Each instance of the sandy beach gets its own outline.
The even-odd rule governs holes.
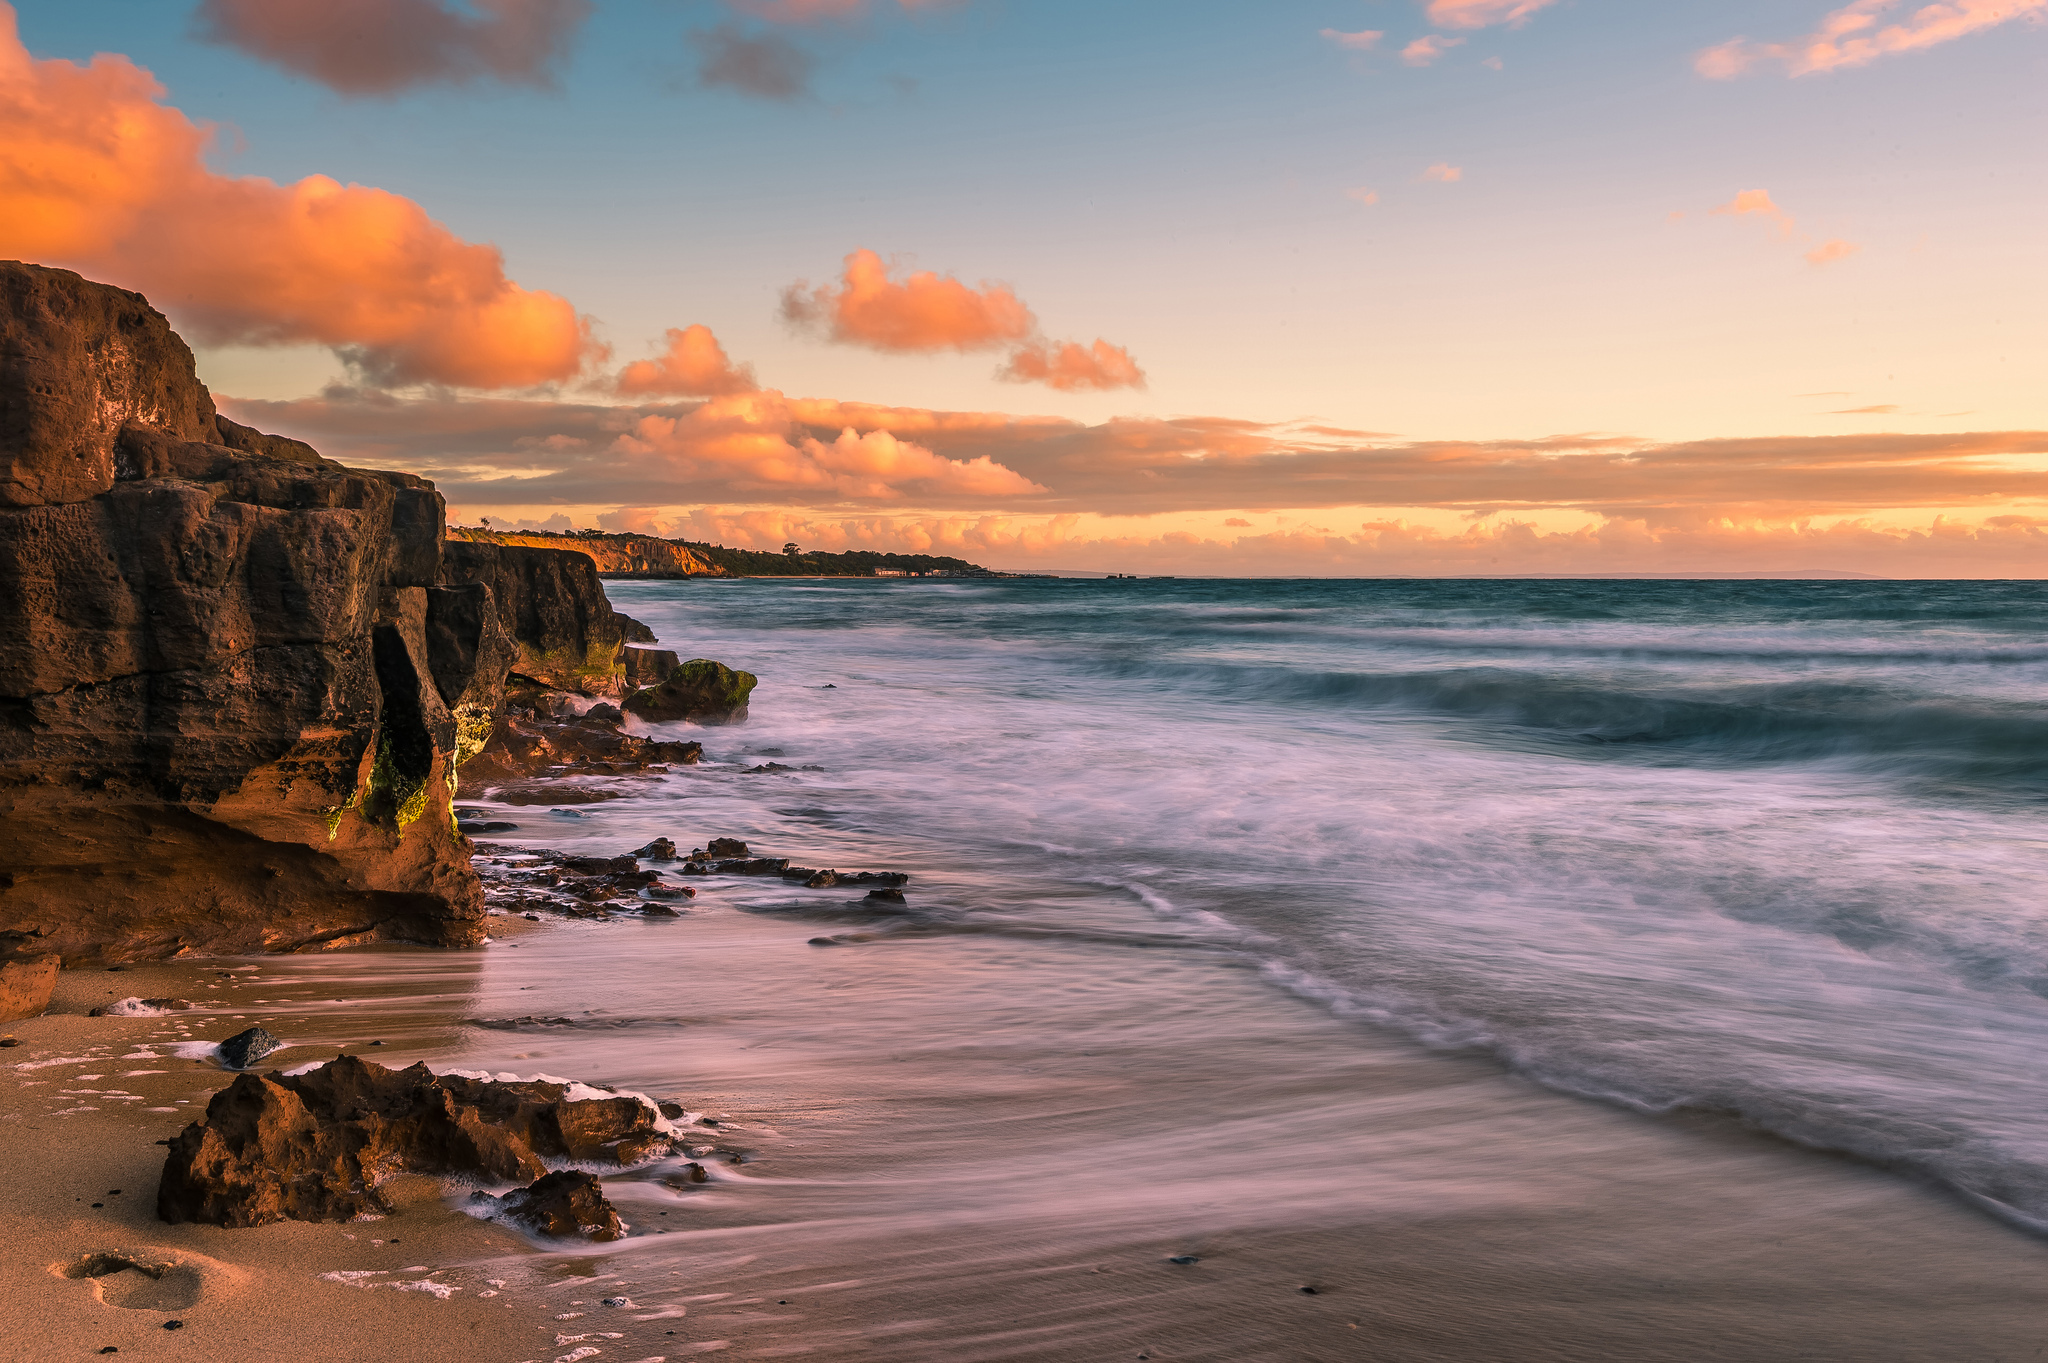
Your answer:
[[[476,953],[399,949],[67,973],[51,1015],[12,1025],[22,1045],[0,1053],[0,1163],[26,1173],[0,1219],[11,1314],[7,1357],[50,1359],[95,1354],[221,1360],[405,1358],[463,1360],[643,1359],[693,1356],[934,1359],[1986,1359],[2031,1357],[2048,1294],[2048,1248],[1935,1192],[1710,1119],[1645,1119],[1539,1091],[1484,1061],[1445,1057],[1331,1017],[1218,954],[971,935],[812,947],[814,929],[707,900],[680,921],[525,925]],[[382,1222],[233,1229],[162,1225],[153,1215],[159,1146],[229,1076],[173,1049],[260,1021],[291,1044],[274,1059],[287,1068],[346,1050],[388,1063],[557,1073],[564,1058],[603,1056],[608,1071],[575,1076],[634,1089],[683,1053],[717,1178],[702,1188],[669,1188],[658,1165],[605,1180],[633,1233],[617,1245],[545,1248],[457,1210],[466,1189],[409,1179]],[[652,1021],[605,984],[621,953],[676,952],[672,1014]],[[192,997],[203,1009],[162,1018],[86,1018],[86,1009],[134,994]],[[74,1280],[63,1269],[108,1251],[179,1266],[153,1283],[134,1271]],[[541,1011],[579,1026],[493,1028],[462,1025]]]

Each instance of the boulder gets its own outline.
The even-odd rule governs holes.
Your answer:
[[[625,712],[653,722],[688,720],[704,724],[742,723],[747,717],[748,698],[759,680],[752,674],[734,670],[714,660],[694,659],[679,666],[661,684],[634,692],[624,701]]]
[[[626,626],[606,599],[592,559],[575,551],[450,540],[443,548],[443,584],[488,586],[504,634],[517,644],[510,671],[515,682],[587,696],[617,696],[622,690],[618,657],[625,640]]]
[[[635,851],[630,855],[642,859],[660,861],[673,861],[678,859],[678,850],[676,844],[668,837],[658,837]]]
[[[0,1022],[39,1016],[47,1010],[59,969],[59,958],[54,954],[44,954],[0,962]]]
[[[252,1027],[229,1038],[218,1045],[217,1052],[223,1064],[231,1069],[246,1070],[281,1047],[283,1043],[261,1027]]]
[[[625,1228],[613,1207],[603,1195],[599,1178],[585,1171],[558,1171],[545,1176],[526,1187],[496,1198],[480,1193],[475,1195],[479,1200],[495,1203],[501,1215],[538,1234],[556,1238],[583,1238],[595,1241],[609,1241],[622,1237]]]
[[[620,651],[623,679],[625,686],[635,690],[657,685],[668,678],[681,663],[679,656],[672,650],[633,646],[629,645]]]
[[[543,1159],[631,1163],[669,1148],[655,1110],[635,1097],[568,1099],[566,1085],[542,1082],[497,1082],[431,1073],[423,1063],[399,1071],[346,1055],[303,1075],[244,1073],[213,1097],[203,1120],[189,1124],[171,1143],[158,1194],[158,1215],[164,1220],[246,1227],[284,1220],[342,1221],[390,1210],[378,1194],[378,1186],[398,1173],[456,1174],[498,1180],[541,1180],[547,1173]]]

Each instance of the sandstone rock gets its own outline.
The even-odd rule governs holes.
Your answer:
[[[486,1193],[476,1197],[494,1201],[506,1217],[539,1234],[557,1238],[581,1237],[596,1241],[618,1240],[624,1233],[624,1225],[601,1191],[601,1183],[594,1175],[583,1171],[559,1171],[542,1177],[529,1186],[491,1200]]]
[[[117,440],[123,428],[131,425],[177,442],[218,440],[213,401],[196,379],[190,350],[141,295],[88,281],[73,272],[0,260],[0,506],[19,508],[77,503],[111,490],[117,475]]]
[[[748,698],[759,680],[752,674],[732,669],[714,660],[694,659],[679,666],[659,685],[634,692],[624,702],[625,711],[651,721],[691,720],[703,724],[727,724],[743,722],[747,716]]]
[[[543,1180],[543,1158],[630,1163],[668,1148],[654,1111],[635,1097],[568,1100],[565,1085],[541,1082],[502,1082],[434,1075],[423,1063],[398,1071],[353,1057],[341,1057],[303,1076],[243,1074],[213,1097],[203,1121],[191,1123],[171,1143],[158,1196],[161,1219],[242,1227],[284,1220],[336,1221],[389,1210],[376,1191],[383,1181],[400,1172],[464,1174],[500,1179]]]
[[[52,953],[19,959],[0,961],[0,1022],[39,1016],[47,1010],[59,968],[59,958]]]
[[[625,639],[625,626],[606,600],[592,561],[585,555],[567,550],[519,547],[455,540],[443,546],[443,584],[488,586],[505,634],[517,643],[512,676],[532,685],[590,696],[613,696],[621,692],[617,658]]]
[[[748,845],[744,840],[729,838],[715,838],[709,842],[704,852],[710,859],[743,858],[749,855]]]
[[[281,1042],[261,1027],[252,1027],[221,1042],[217,1050],[222,1063],[229,1068],[246,1070],[282,1046]]]

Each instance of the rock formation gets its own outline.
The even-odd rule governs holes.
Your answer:
[[[59,958],[52,953],[39,956],[0,961],[0,1021],[9,1021],[41,1015],[48,1008],[59,968]]]
[[[593,1224],[615,1236],[619,1226],[592,1179],[548,1182],[545,1159],[631,1164],[671,1148],[658,1111],[636,1097],[570,1098],[567,1085],[543,1082],[499,1082],[432,1073],[423,1063],[399,1071],[346,1055],[303,1075],[243,1074],[211,1099],[204,1120],[190,1123],[170,1144],[158,1193],[158,1214],[163,1220],[247,1227],[284,1220],[344,1221],[389,1210],[378,1194],[379,1185],[398,1173],[459,1174],[501,1181],[538,1181],[510,1211],[552,1228]]]
[[[587,557],[563,551],[472,545],[444,560],[445,507],[430,483],[406,473],[344,469],[301,443],[219,419],[184,344],[141,296],[43,267],[0,261],[0,963],[60,954],[65,964],[168,957],[182,950],[286,950],[384,937],[460,946],[481,940],[483,900],[450,808],[460,762],[485,746],[510,673],[540,686],[611,696],[624,690],[617,655],[633,624],[609,609]]]
[[[636,691],[624,700],[625,712],[650,721],[690,720],[704,724],[726,724],[743,722],[747,716],[748,699],[758,680],[754,675],[711,660],[694,659],[674,669],[660,684]]]
[[[678,542],[643,535],[594,533],[586,535],[526,534],[467,527],[452,527],[449,532],[451,539],[472,543],[568,550],[590,557],[597,573],[607,577],[633,579],[674,579],[703,576],[730,576],[697,553]]]

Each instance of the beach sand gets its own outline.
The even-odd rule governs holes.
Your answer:
[[[1894,1175],[1762,1137],[1715,1118],[1648,1118],[1545,1092],[1480,1059],[1435,1054],[1319,1009],[1221,953],[985,934],[808,946],[818,927],[721,907],[712,894],[681,921],[541,924],[493,919],[501,940],[477,953],[384,949],[249,961],[197,961],[63,976],[52,1016],[9,1025],[21,1046],[0,1052],[0,1274],[8,1300],[5,1358],[134,1357],[221,1360],[555,1360],[587,1347],[595,1363],[710,1355],[834,1359],[2022,1359],[2040,1356],[2048,1246]],[[703,1137],[713,1183],[673,1190],[645,1169],[605,1179],[634,1236],[615,1245],[546,1249],[455,1209],[462,1191],[408,1179],[382,1222],[227,1230],[154,1220],[160,1145],[229,1075],[171,1051],[182,1035],[217,1040],[257,1021],[296,1045],[275,1060],[294,1067],[345,1049],[387,1062],[553,1073],[680,1098],[719,1120]],[[183,1265],[162,1278],[65,1279],[59,1269],[109,1249]],[[84,1018],[85,1009],[127,995],[204,1001],[206,1011],[160,1018]],[[369,1271],[358,1283],[434,1281],[441,1291],[337,1283],[322,1274]],[[491,1030],[461,1019],[564,1018]]]

